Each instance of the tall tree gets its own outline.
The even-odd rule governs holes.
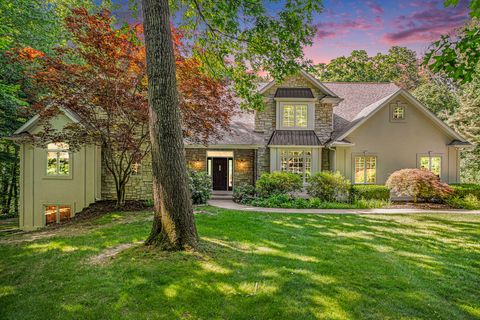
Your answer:
[[[172,2],[173,10],[182,13],[181,25],[193,42],[200,45],[193,48],[194,52],[202,61],[210,73],[228,76],[233,80],[236,94],[244,99],[243,106],[258,108],[263,106],[263,99],[255,90],[255,71],[264,70],[277,79],[298,70],[300,65],[306,65],[303,56],[303,46],[311,44],[316,31],[312,23],[313,13],[321,11],[321,2],[317,0],[286,0],[275,16],[268,11],[263,0],[220,1],[214,0],[180,0]],[[169,0],[142,0],[149,84],[150,123],[152,146],[152,162],[154,177],[155,216],[152,231],[147,243],[160,245],[165,248],[177,250],[195,248],[198,242],[198,238],[188,192],[183,142],[181,136],[180,119],[175,79],[175,68],[171,35],[168,31],[171,26]]]
[[[51,54],[46,54],[27,47],[20,50],[18,56],[26,65],[32,80],[34,98],[36,102],[33,106],[39,113],[45,123],[45,129],[33,137],[35,143],[42,144],[52,141],[60,141],[68,143],[71,149],[77,149],[86,144],[95,144],[101,146],[105,166],[115,181],[118,206],[124,205],[125,189],[130,177],[134,164],[141,161],[150,151],[148,123],[147,88],[145,57],[145,49],[142,42],[144,30],[139,26],[125,26],[120,29],[115,27],[110,12],[105,10],[92,15],[84,8],[76,8],[66,19],[66,27],[72,42],[67,46],[55,48]],[[202,66],[197,59],[185,55],[185,48],[180,33],[173,29],[174,51],[174,62],[178,67],[179,89],[181,94],[179,98],[181,110],[184,136],[199,142],[204,143],[221,130],[226,130],[236,105],[225,81],[213,79],[200,72]],[[49,125],[48,121],[59,113],[58,105],[78,115],[79,123],[71,124],[60,130],[53,130]]]
[[[1,0],[0,5],[0,151],[0,168],[2,179],[0,179],[0,206],[3,206],[2,213],[11,211],[18,212],[17,204],[19,163],[18,152],[18,147],[10,141],[1,138],[12,134],[26,119],[28,114],[19,113],[19,110],[28,111],[27,107],[31,101],[25,96],[25,91],[29,86],[29,81],[23,76],[21,64],[13,63],[6,54],[13,48],[19,48],[27,46],[34,47],[48,53],[54,46],[63,44],[69,41],[63,25],[63,20],[70,6],[84,5],[92,8],[97,6],[90,0],[48,0],[42,1],[20,0]],[[102,1],[97,1],[102,7],[106,4]],[[7,207],[9,202],[12,207]],[[107,6],[109,1],[105,1]]]

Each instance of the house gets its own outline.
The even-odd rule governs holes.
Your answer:
[[[444,182],[459,183],[459,150],[470,143],[441,121],[406,91],[390,83],[322,83],[306,72],[302,71],[278,84],[274,81],[260,86],[260,93],[265,97],[266,107],[263,111],[241,113],[232,120],[230,132],[206,146],[189,144],[185,146],[187,163],[193,169],[206,171],[212,178],[213,190],[230,191],[237,185],[247,183],[252,184],[263,172],[286,171],[300,174],[305,181],[308,175],[324,170],[338,171],[356,184],[384,184],[390,173],[403,168],[421,167],[436,172]],[[60,143],[51,143],[45,150],[26,143],[21,143],[20,206],[20,228],[33,229],[68,218],[98,199],[115,199],[115,188],[113,179],[102,165],[100,147],[86,146],[74,153],[70,152],[67,145]],[[135,171],[129,182],[126,192],[126,199],[148,199],[152,197],[152,169],[149,157],[135,166]],[[38,117],[34,117],[15,132],[13,139],[27,133],[34,133],[39,130]],[[67,123],[78,121],[77,117],[66,109],[55,121],[52,126],[61,128]]]

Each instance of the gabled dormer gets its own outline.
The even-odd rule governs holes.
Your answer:
[[[333,130],[333,106],[341,100],[338,96],[311,75],[305,71],[301,71],[297,74],[286,78],[280,83],[272,81],[264,86],[259,92],[265,96],[265,101],[266,105],[265,110],[257,112],[255,119],[255,131],[264,133],[267,140],[272,134],[274,130],[313,130],[322,143],[327,142]]]

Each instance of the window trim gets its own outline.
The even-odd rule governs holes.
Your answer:
[[[44,174],[43,179],[65,180],[73,179],[73,152],[68,149],[63,149],[59,148],[55,149],[48,149],[48,144],[46,150],[45,148],[44,159],[45,162],[44,167]],[[58,153],[63,152],[67,152],[69,156],[68,161],[69,159],[69,173],[65,175],[59,174],[58,173],[54,174],[48,174],[48,157],[50,152],[56,152],[57,154],[57,160],[58,158]],[[58,161],[57,163],[57,173],[58,171]]]
[[[440,159],[440,172],[439,177],[442,178],[443,174],[442,175],[443,171],[444,155],[443,153],[438,153],[429,152],[425,153],[418,153],[417,156],[417,168],[420,169],[421,169],[420,162],[421,162],[421,158],[426,157],[430,158],[429,159],[429,166],[428,170],[431,171],[431,159],[435,157],[439,157]]]
[[[297,99],[289,101],[281,100],[283,101],[277,101],[276,112],[276,130],[314,130],[315,103],[310,99],[302,100],[297,98]],[[307,125],[304,127],[298,127],[295,122],[296,116],[296,106],[303,105],[307,106]],[[294,105],[294,127],[285,127],[283,124],[283,118],[284,106]]]
[[[61,223],[60,218],[60,207],[69,207],[70,209],[70,218],[68,219],[72,219],[75,215],[74,211],[73,207],[74,208],[72,204],[66,204],[62,202],[50,202],[46,201],[42,206],[42,221],[44,226],[46,226],[47,225],[46,220],[46,208],[50,206],[52,206],[56,207],[56,217],[55,224]]]
[[[278,149],[279,159],[279,166],[278,168],[280,172],[290,172],[287,166],[287,170],[285,171],[282,170],[282,154],[283,152],[287,152],[287,158],[289,152],[299,152],[297,151],[306,152],[310,152],[310,177],[313,173],[313,165],[314,159],[313,150],[308,148],[302,149],[304,148],[280,148]],[[307,158],[304,153],[302,156],[303,159],[302,164],[303,171],[302,174],[302,180],[304,184],[305,184],[308,178],[307,175],[305,171],[306,165],[306,158]]]
[[[374,153],[354,153],[356,154],[352,154],[352,174],[351,178],[352,184],[359,185],[373,185],[377,184],[377,178],[379,170],[378,169],[379,162],[378,159],[378,155]],[[363,164],[365,169],[366,167],[366,161],[367,157],[374,157],[375,159],[375,181],[373,182],[367,182],[367,171],[364,169],[364,182],[355,182],[355,158],[358,157],[364,157],[364,159]]]

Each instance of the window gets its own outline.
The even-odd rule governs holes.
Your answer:
[[[419,160],[419,167],[430,171],[434,173],[438,176],[440,177],[441,175],[441,157],[439,156],[421,156]]]
[[[308,106],[304,104],[300,105],[294,105],[288,104],[290,105],[284,105],[282,111],[282,126],[285,128],[307,128],[308,124]]]
[[[48,224],[62,222],[71,218],[71,208],[70,206],[60,205],[48,205],[46,206],[45,207],[45,223]]]
[[[354,156],[354,184],[374,184],[376,181],[377,159],[375,156]]]
[[[68,144],[64,143],[50,143],[47,147],[47,175],[52,176],[68,176],[70,173],[70,157],[69,148]]]
[[[394,121],[404,121],[405,119],[405,111],[406,109],[404,104],[400,102],[396,102],[398,103],[392,103],[390,107],[391,113],[391,120]]]
[[[311,175],[311,151],[305,150],[281,150],[281,171],[291,172],[298,174],[302,176],[305,183],[307,177]]]

